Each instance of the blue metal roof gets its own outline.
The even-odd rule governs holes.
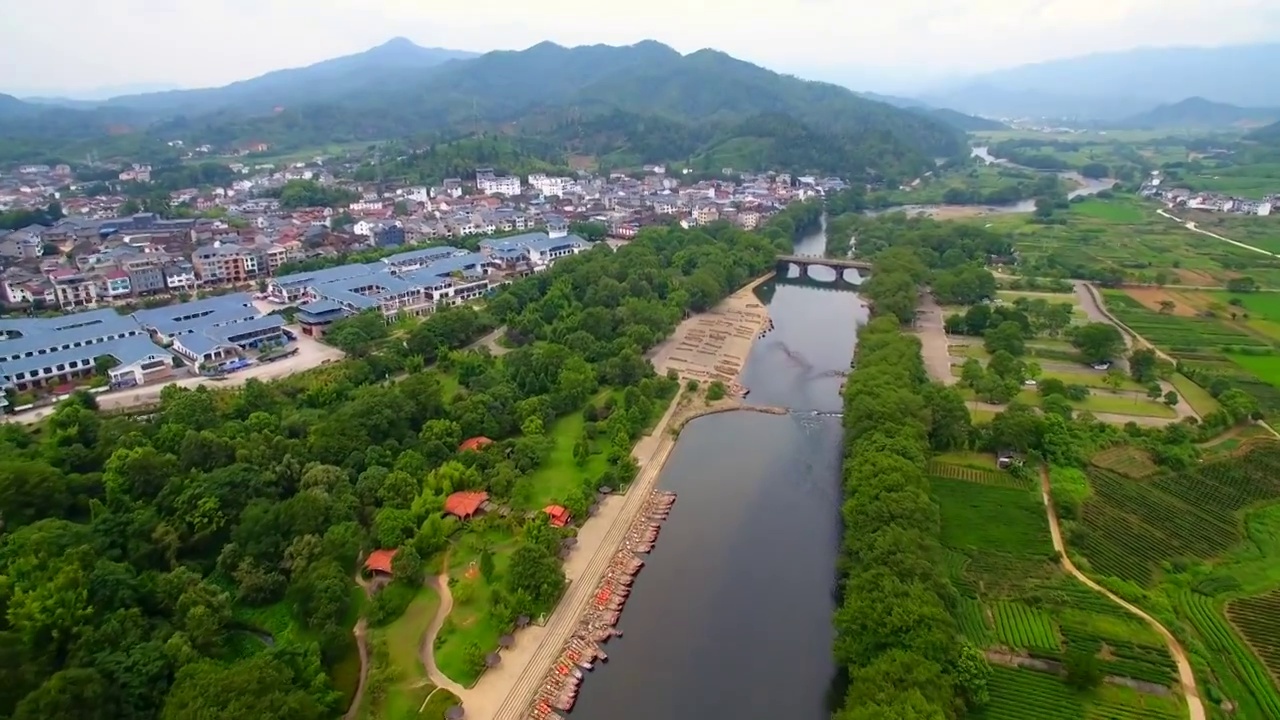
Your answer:
[[[461,251],[457,248],[446,246],[439,246],[395,254],[383,258],[381,262],[387,265],[395,265],[416,262],[429,262],[436,259],[448,257]]]
[[[277,315],[268,315],[260,317],[205,329],[201,332],[185,335],[175,339],[175,342],[198,356],[211,352],[221,347],[238,346],[238,342],[244,341],[247,335],[270,329],[282,329],[285,324],[284,317]]]
[[[141,332],[141,328],[132,318],[118,314],[112,309],[107,308],[44,318],[0,318],[0,337],[12,332],[19,336],[0,340],[0,361],[12,356],[45,351],[78,342],[85,343],[108,336]]]
[[[137,311],[133,315],[134,319],[144,327],[151,328],[166,336],[173,336],[201,332],[210,327],[251,319],[261,315],[252,303],[252,295],[243,292],[211,297],[164,307]]]

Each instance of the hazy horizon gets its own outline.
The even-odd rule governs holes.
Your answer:
[[[693,7],[675,0],[653,0],[642,7],[618,6],[602,17],[598,5],[580,0],[552,0],[534,5],[503,0],[487,5],[487,13],[442,13],[411,0],[334,0],[301,13],[284,0],[227,0],[216,4],[176,5],[155,0],[118,0],[111,3],[65,0],[55,23],[41,6],[20,3],[6,9],[6,21],[0,29],[0,92],[22,95],[51,94],[74,97],[125,86],[214,87],[284,68],[303,66],[334,57],[358,53],[401,35],[420,45],[478,52],[525,48],[547,39],[567,46],[599,43],[623,45],[653,38],[685,53],[709,46],[773,70],[879,92],[912,92],[947,78],[1067,57],[1142,47],[1236,45],[1280,40],[1280,4],[1269,0],[1223,0],[1208,14],[1199,0],[1027,0],[1013,5],[1002,0],[906,0],[867,7],[830,0],[782,0],[743,12],[741,5],[712,1],[712,7]]]

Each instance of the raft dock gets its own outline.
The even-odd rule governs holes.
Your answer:
[[[653,549],[663,521],[667,518],[676,498],[675,493],[653,490],[626,534],[622,546],[609,563],[594,594],[554,663],[545,676],[525,716],[529,720],[565,720],[562,714],[570,711],[576,701],[585,673],[591,671],[598,662],[606,662],[608,657],[600,645],[623,633],[616,628],[632,584],[645,562],[639,556]]]

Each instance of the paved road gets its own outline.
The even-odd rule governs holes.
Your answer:
[[[1063,569],[1084,584],[1148,623],[1161,635],[1176,663],[1188,710],[1190,720],[1206,720],[1206,713],[1198,693],[1197,683],[1194,672],[1185,650],[1175,636],[1152,616],[1109,591],[1078,570],[1072,561],[1067,551],[1052,500],[1050,479],[1047,470],[1041,465],[1040,470],[1042,498],[1050,527],[1053,545],[1059,555]]]

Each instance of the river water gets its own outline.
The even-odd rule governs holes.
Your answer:
[[[858,325],[868,317],[865,305],[855,293],[780,283],[762,285],[761,299],[768,303],[776,328],[754,345],[742,376],[753,403],[786,406],[798,410],[787,417],[743,412],[697,418],[685,429],[660,478],[659,487],[676,491],[680,496],[635,587],[619,624],[625,635],[607,645],[611,660],[587,678],[572,717],[587,720],[828,720],[827,695],[835,670],[831,654],[835,565],[840,536],[841,427],[839,418],[813,415],[809,410],[839,411],[841,378],[834,373],[849,369]],[[796,243],[796,254],[822,254],[826,237],[819,232]]]
[[[1074,183],[1078,187],[1068,193],[1068,198],[1094,195],[1103,190],[1112,188],[1118,181],[1111,179],[1096,179],[1086,178],[1077,172],[1057,172],[1059,177]],[[988,214],[1030,213],[1035,210],[1035,199],[1028,199],[1015,203],[980,206]],[[955,206],[939,205],[906,205],[867,211],[868,216],[896,212],[904,212],[910,215],[921,213],[930,214],[941,209]],[[981,158],[987,163],[1034,172],[1043,172],[1021,166],[991,155],[986,146],[972,148],[970,156]]]

